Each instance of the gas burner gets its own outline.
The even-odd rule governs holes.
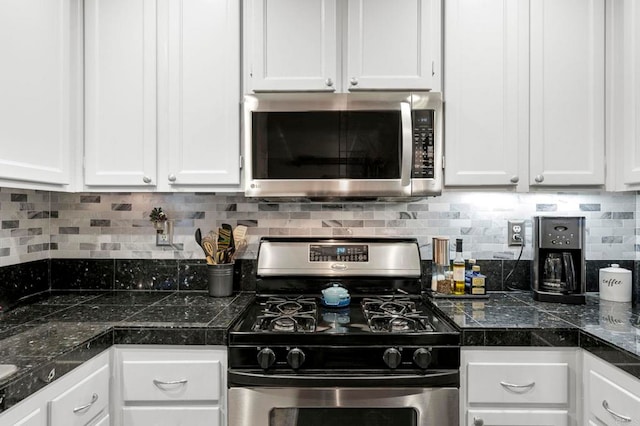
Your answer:
[[[303,297],[271,297],[264,302],[261,314],[257,317],[256,322],[253,327],[254,331],[287,332],[311,332],[315,331],[316,325],[316,304],[313,298]]]
[[[429,322],[427,317],[420,315],[420,312],[412,312],[404,315],[372,314],[367,316],[367,320],[371,330],[374,332],[387,332],[391,333],[408,332],[417,332],[434,331],[433,327]]]
[[[407,297],[387,297],[384,296],[376,298],[367,298],[363,299],[362,304],[363,311],[370,328],[374,332],[421,332],[434,330],[427,317],[417,310],[415,302]]]

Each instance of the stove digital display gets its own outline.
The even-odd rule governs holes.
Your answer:
[[[315,244],[309,246],[309,262],[368,262],[369,256],[369,246],[365,244],[359,245],[329,245]]]

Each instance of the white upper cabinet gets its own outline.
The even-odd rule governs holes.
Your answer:
[[[640,190],[640,22],[640,4],[635,0],[615,0],[608,3],[607,41],[607,72],[609,76],[607,90],[607,120],[608,124],[607,137],[608,169],[609,190]]]
[[[445,184],[455,186],[512,186],[521,191],[548,186],[604,186],[605,51],[605,25],[604,0],[453,0],[445,2],[445,105],[446,109],[445,132]]]
[[[445,183],[449,185],[517,185],[521,179],[526,181],[526,175],[521,175],[518,163],[522,151],[527,149],[517,142],[528,138],[528,2],[509,0],[446,0],[445,5],[445,84],[446,108],[445,130],[446,152]]]
[[[337,0],[246,0],[244,38],[247,59],[245,65],[247,76],[247,87],[252,91],[294,91],[298,90],[335,91],[339,82],[340,74],[338,64],[338,47]]]
[[[441,0],[402,0],[391,2],[383,0],[348,0],[342,3],[335,0],[246,0],[244,33],[245,53],[245,92],[278,91],[333,91],[344,92],[352,90],[440,90],[441,72]]]
[[[75,151],[81,134],[82,58],[81,42],[82,36],[77,30],[80,19],[79,1],[73,0],[1,0],[0,8],[0,185],[39,188],[43,183],[56,190],[72,190]]]
[[[231,0],[86,0],[85,10],[86,92],[85,186],[89,189],[128,187],[160,191],[216,189],[222,185],[238,185],[240,180],[239,102],[240,98],[240,19],[238,2]]]
[[[125,185],[136,186],[157,184],[156,157],[156,0],[85,0],[85,185]]]
[[[567,185],[604,185],[605,58],[604,46],[605,38],[605,0],[531,0],[531,63],[530,94],[531,98],[530,149],[530,186],[544,185],[562,186]]]
[[[160,78],[159,103],[161,147],[168,147],[168,155],[159,156],[169,160],[161,163],[160,186],[174,189],[187,185],[209,185],[240,184],[239,160],[240,154],[239,128],[240,74],[240,31],[239,2],[235,0],[161,0],[159,18],[169,22],[167,35],[159,38],[167,41],[166,49],[161,47],[159,74]]]
[[[429,89],[440,87],[441,63],[434,59],[441,56],[441,2],[437,0],[396,0],[391,3],[387,0],[349,0],[348,5],[347,22],[346,89],[351,90],[364,89]]]

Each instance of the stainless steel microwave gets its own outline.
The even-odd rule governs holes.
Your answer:
[[[406,198],[432,196],[441,194],[443,180],[442,99],[440,93],[426,92],[361,92],[344,94],[322,93],[277,93],[249,95],[244,98],[243,129],[245,161],[245,195],[249,197],[326,198],[356,199],[361,198]]]

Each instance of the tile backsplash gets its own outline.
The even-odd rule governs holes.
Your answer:
[[[319,236],[409,236],[419,239],[423,260],[431,259],[431,237],[436,236],[464,239],[464,256],[480,259],[516,259],[519,249],[506,246],[507,219],[526,219],[526,245],[521,259],[532,259],[531,217],[535,215],[585,216],[587,228],[587,260],[640,260],[640,197],[635,193],[584,192],[576,193],[545,193],[469,192],[447,191],[442,196],[409,202],[345,202],[323,203],[265,202],[246,198],[238,194],[172,193],[63,193],[0,188],[0,266],[9,265],[47,258],[144,259],[202,259],[202,253],[192,237],[197,227],[205,233],[223,223],[248,225],[248,248],[241,258],[254,260],[259,238],[266,235]],[[174,224],[175,234],[173,247],[155,247],[155,231],[147,218],[152,207],[162,207]]]

